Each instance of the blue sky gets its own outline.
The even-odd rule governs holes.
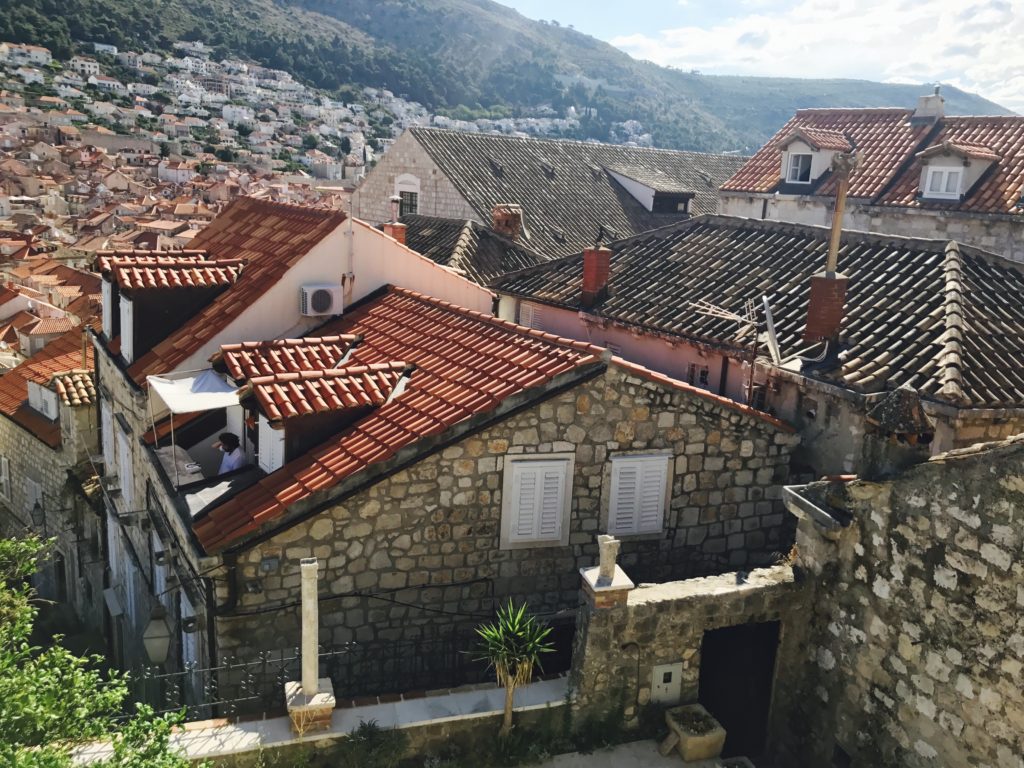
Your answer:
[[[1024,3],[1020,0],[625,0],[498,0],[531,18],[557,21],[611,43],[638,58],[711,74],[757,74],[800,77],[848,77],[890,82],[944,82],[977,93],[1024,114],[1024,26]]]

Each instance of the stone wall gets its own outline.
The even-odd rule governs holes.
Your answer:
[[[952,240],[977,247],[1019,262],[1024,261],[1024,248],[1021,244],[1024,231],[1024,218],[946,211],[875,206],[852,202],[845,211],[844,229],[926,239]],[[831,225],[831,203],[808,197],[784,197],[767,199],[767,208],[763,197],[724,194],[720,197],[719,210],[721,214],[823,226]]]
[[[791,729],[785,737],[788,753],[801,764],[825,766],[834,754],[847,755],[852,766],[925,766],[1022,768],[1024,762],[1024,566],[1020,554],[1024,541],[1024,437],[941,455],[886,482],[810,487],[801,494],[849,525],[827,534],[809,519],[801,521],[797,544],[801,561],[814,575],[816,592],[806,626],[806,663],[803,680],[793,680]]]
[[[596,609],[590,601],[581,605],[571,679],[575,705],[583,711],[600,711],[625,690],[625,717],[632,718],[651,702],[652,673],[654,666],[682,662],[682,689],[678,701],[665,704],[690,703],[698,700],[702,642],[705,631],[744,624],[781,621],[780,644],[777,654],[780,680],[799,654],[795,641],[805,605],[804,590],[794,577],[792,566],[779,565],[753,571],[741,578],[733,573],[654,585],[644,585],[630,591],[623,606]]]
[[[82,492],[78,475],[89,475],[88,455],[95,451],[96,441],[95,409],[90,407],[73,408],[59,404],[59,420],[63,437],[60,447],[52,447],[9,418],[0,417],[0,454],[8,460],[10,469],[10,497],[0,500],[0,535],[18,537],[30,530],[44,538],[53,538],[55,542],[35,579],[35,586],[41,598],[61,603],[73,612],[76,619],[95,632],[101,631],[103,618],[103,567],[99,561],[102,550],[102,525],[94,509]],[[42,492],[43,526],[33,525],[33,505],[28,496],[28,479],[38,483]]]
[[[355,217],[376,225],[392,219],[390,199],[395,193],[395,178],[402,174],[411,174],[419,179],[420,185],[418,204],[418,213],[422,215],[479,221],[479,217],[457,189],[409,131],[405,131],[369,173],[352,196],[351,212]]]
[[[352,641],[368,643],[426,636],[457,623],[474,624],[492,613],[496,601],[511,597],[527,600],[533,609],[548,616],[561,612],[570,622],[579,601],[579,568],[597,560],[596,534],[604,530],[610,479],[610,457],[620,452],[667,451],[674,457],[671,498],[663,533],[625,538],[620,563],[639,579],[661,581],[761,565],[790,548],[792,531],[779,499],[796,436],[772,422],[694,390],[646,378],[613,365],[596,378],[526,408],[430,456],[243,552],[237,556],[237,613],[217,617],[218,642],[223,651],[242,654],[294,645],[298,623],[293,609],[275,610],[298,599],[299,559],[313,554],[323,562],[320,617],[322,643],[335,646]],[[568,545],[521,549],[500,549],[501,491],[506,456],[571,452],[575,456]],[[280,558],[277,571],[261,571],[261,561]],[[227,600],[226,584],[217,585],[222,600]]]

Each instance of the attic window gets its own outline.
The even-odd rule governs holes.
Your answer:
[[[493,174],[498,177],[502,177],[504,174],[504,169],[502,164],[491,158],[488,161],[490,167]]]
[[[787,175],[787,182],[792,183],[810,183],[811,179],[811,172],[812,156],[809,154],[794,154],[789,155],[789,165]]]
[[[948,199],[959,199],[961,192],[961,184],[963,176],[963,172],[961,168],[935,166],[937,167],[928,167],[924,196],[931,198]]]
[[[541,168],[543,172],[548,179],[553,179],[555,176],[555,169],[553,165],[546,159],[542,159],[540,163]]]

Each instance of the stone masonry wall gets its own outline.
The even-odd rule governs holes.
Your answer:
[[[881,207],[854,203],[847,207],[844,220],[844,229],[926,239],[952,240],[977,247],[1019,262],[1024,261],[1024,238],[1024,218],[1000,217],[944,211]],[[740,195],[721,195],[718,213],[821,226],[829,226],[831,222],[831,206],[816,199],[806,197],[769,199],[765,210],[763,198]]]
[[[648,380],[613,366],[596,378],[521,411],[389,477],[238,555],[238,614],[217,617],[217,639],[223,652],[244,654],[294,645],[298,626],[294,609],[273,610],[298,599],[298,559],[314,554],[323,564],[320,614],[322,643],[328,648],[352,641],[367,643],[422,637],[460,622],[475,625],[506,597],[528,600],[533,610],[549,615],[562,611],[570,620],[578,604],[580,567],[592,565],[597,559],[596,535],[604,529],[612,454],[664,450],[674,455],[671,501],[662,534],[625,538],[619,562],[640,579],[667,580],[760,565],[774,558],[772,552],[789,550],[793,530],[784,520],[780,490],[797,437],[767,421],[691,391]],[[502,479],[506,456],[572,452],[575,456],[568,546],[520,549],[499,549]],[[261,559],[280,557],[278,571],[260,572]],[[361,596],[369,593],[400,601],[401,605]],[[227,598],[225,585],[219,585],[222,600]]]
[[[683,662],[682,692],[678,703],[692,703],[698,700],[702,638],[705,631],[750,623],[781,621],[777,668],[784,671],[799,654],[794,639],[805,607],[804,590],[796,580],[791,566],[781,565],[753,571],[742,581],[734,573],[640,587],[630,591],[625,605],[604,610],[585,603],[581,606],[570,682],[577,708],[598,712],[607,707],[625,686],[626,718],[637,716],[637,708],[650,704],[653,666]]]
[[[68,471],[87,458],[89,451],[95,449],[95,410],[87,407],[72,409],[62,404],[59,408],[64,438],[61,447],[53,448],[10,419],[0,416],[0,455],[8,459],[10,470],[10,497],[0,499],[0,535],[18,537],[32,530],[41,537],[55,539],[55,543],[35,580],[35,586],[41,597],[53,601],[65,600],[78,619],[97,631],[103,626],[102,566],[95,563],[101,537],[99,520],[89,504],[70,485]],[[43,494],[42,504],[46,525],[37,529],[32,523],[32,506],[28,500],[28,479],[38,482]],[[55,567],[59,558],[64,563],[64,585],[58,585],[59,574]]]
[[[395,193],[395,180],[397,176],[408,173],[417,177],[420,182],[418,213],[422,215],[479,221],[479,217],[410,132],[406,131],[396,141],[366,177],[352,196],[351,214],[374,225],[391,220],[392,214],[390,199]]]
[[[835,750],[848,754],[852,766],[1023,768],[1024,762],[1024,564],[1020,556],[1024,541],[1024,438],[942,454],[884,483],[855,482],[845,486],[813,486],[821,502],[852,515],[851,525],[825,537],[809,520],[801,521],[797,544],[801,562],[816,575],[815,612],[808,616],[804,680],[791,686],[795,705],[786,747],[796,764],[827,765]]]

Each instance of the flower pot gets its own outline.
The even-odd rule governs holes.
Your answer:
[[[679,753],[684,761],[708,760],[720,756],[726,737],[726,730],[699,703],[674,707],[666,711],[665,718],[670,731],[679,737],[677,748]]]

